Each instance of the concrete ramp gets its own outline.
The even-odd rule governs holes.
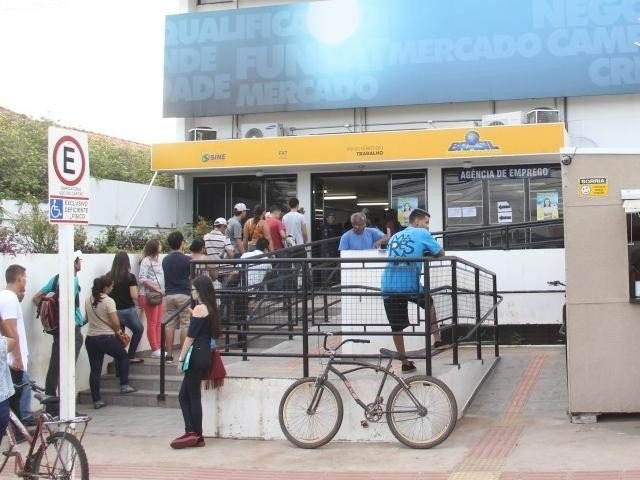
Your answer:
[[[302,360],[298,358],[280,358],[254,357],[245,362],[226,357],[227,378],[222,389],[203,391],[204,435],[225,438],[263,439],[268,440],[285,438],[280,429],[278,417],[278,407],[283,393],[296,380],[302,377]],[[451,351],[446,351],[432,359],[433,374],[449,386],[456,398],[460,419],[483,380],[491,371],[498,359],[493,356],[493,348],[483,348],[483,360],[476,360],[476,347],[464,347],[459,349],[460,366],[451,364]],[[339,390],[344,406],[344,419],[335,440],[344,441],[379,442],[396,442],[385,423],[369,423],[369,428],[362,428],[361,421],[365,419],[363,410],[355,402],[340,379],[332,374],[329,379]],[[381,375],[370,371],[359,371],[348,376],[358,395],[365,404],[374,401]],[[300,337],[280,344],[267,352],[271,353],[297,353],[302,351]],[[310,375],[317,375],[323,367],[324,359],[310,359]],[[383,392],[385,400],[396,382],[389,378]],[[417,374],[425,374],[424,361],[416,360]],[[317,340],[312,340],[311,352],[323,351]],[[400,371],[400,362],[394,362],[395,371]]]

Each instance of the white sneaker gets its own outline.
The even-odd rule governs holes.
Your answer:
[[[153,358],[158,358],[158,360],[161,356],[161,350],[160,349],[152,351],[151,356]]]

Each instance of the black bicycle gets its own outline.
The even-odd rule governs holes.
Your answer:
[[[457,405],[453,393],[443,382],[430,376],[418,375],[405,379],[398,376],[391,370],[392,360],[405,358],[400,353],[381,348],[378,364],[334,359],[336,351],[346,343],[369,343],[369,340],[349,338],[343,341],[333,349],[327,348],[327,339],[333,334],[329,333],[324,336],[323,347],[329,353],[327,365],[318,377],[306,377],[298,380],[285,391],[279,406],[279,419],[281,428],[287,439],[300,448],[317,448],[329,442],[339,430],[343,417],[343,402],[337,389],[328,379],[329,372],[333,372],[344,384],[357,404],[364,410],[365,418],[361,425],[367,426],[369,422],[380,422],[384,416],[393,435],[402,443],[412,448],[429,449],[443,442],[454,429],[457,421]],[[365,405],[345,376],[358,370],[370,370],[383,374],[374,401]],[[398,384],[392,389],[385,406],[382,391],[389,376]],[[336,365],[349,365],[355,368],[341,371],[337,369]],[[383,359],[389,359],[386,366],[381,365]]]

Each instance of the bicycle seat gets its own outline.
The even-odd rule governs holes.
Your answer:
[[[57,404],[59,402],[59,398],[55,396],[51,396],[39,393],[37,393],[33,396],[43,405],[53,404]]]

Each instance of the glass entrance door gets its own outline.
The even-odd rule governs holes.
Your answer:
[[[386,232],[385,224],[394,215],[404,226],[408,225],[408,214],[412,208],[427,208],[427,184],[425,170],[393,173],[367,173],[317,174],[313,175],[314,225],[312,237],[315,241],[321,239],[322,226],[327,213],[334,213],[337,223],[342,224],[344,230],[351,229],[350,218],[352,213],[362,211],[366,213],[369,225]]]
[[[255,206],[263,203],[263,189],[262,191],[263,184],[262,180],[247,180],[245,181],[237,181],[231,182],[231,208],[238,203],[244,203],[248,209],[247,216],[251,215]]]
[[[248,216],[258,203],[268,208],[273,205],[280,206],[286,213],[289,198],[297,196],[296,176],[262,177],[228,177],[212,178],[206,177],[194,179],[194,221],[200,216],[212,223],[217,217],[229,218],[232,214],[233,206],[238,203],[244,203],[249,210]]]

